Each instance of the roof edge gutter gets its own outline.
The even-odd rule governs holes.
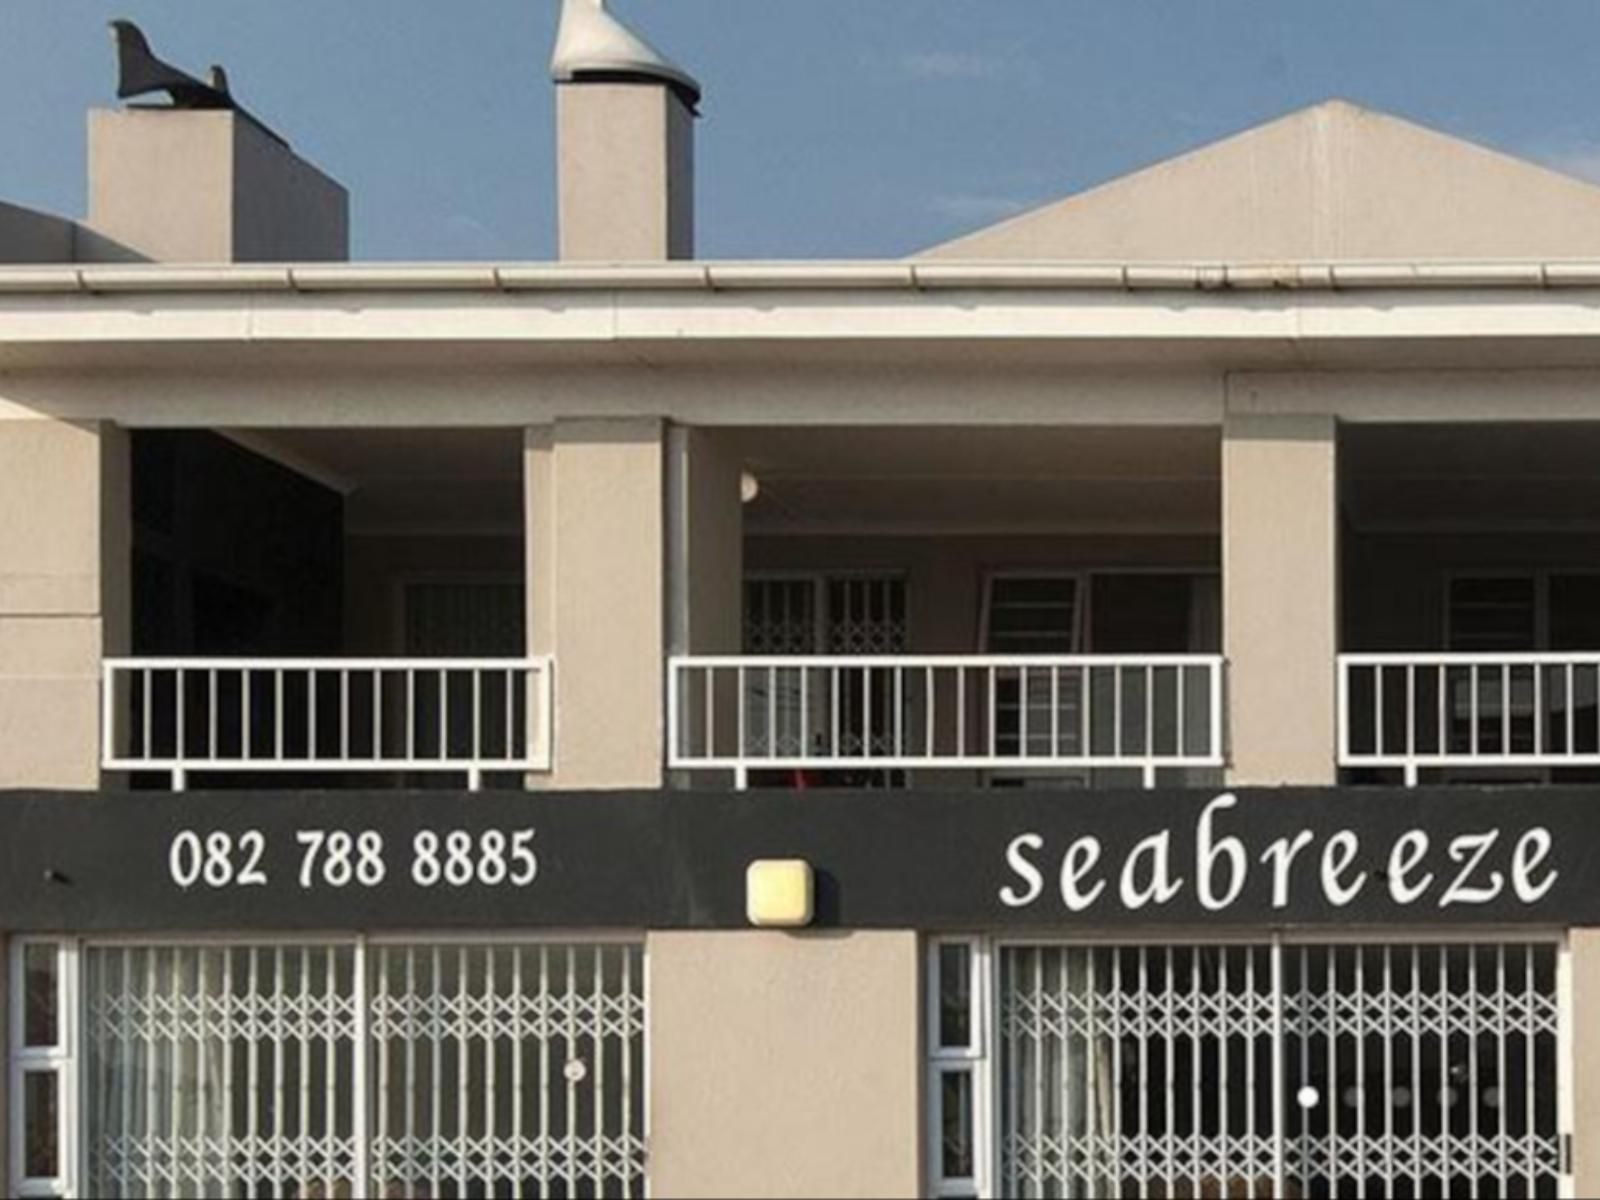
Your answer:
[[[510,293],[603,291],[680,292],[926,291],[1211,292],[1600,288],[1600,260],[1456,262],[1146,263],[915,262],[862,260],[845,262],[676,262],[643,264],[493,263],[216,265],[0,266],[0,295],[394,292]]]

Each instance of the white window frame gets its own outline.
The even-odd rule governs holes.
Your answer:
[[[928,1052],[925,1091],[926,1169],[933,1196],[967,1198],[993,1195],[998,1157],[993,1141],[997,1095],[992,1063],[994,1056],[991,1044],[995,1007],[991,1000],[995,973],[991,959],[994,943],[988,938],[941,937],[928,940],[926,956],[924,1023]],[[946,1074],[964,1074],[971,1078],[973,1127],[970,1133],[973,1152],[974,1176],[947,1178],[943,1172],[943,1140],[942,1081]],[[964,947],[969,954],[970,1044],[966,1047],[944,1047],[940,1043],[942,1009],[941,998],[941,950],[953,946]]]
[[[976,644],[979,654],[995,654],[990,645],[995,583],[1008,580],[1072,580],[1075,585],[1075,607],[1069,654],[1086,653],[1090,626],[1088,622],[1091,570],[1048,568],[1030,569],[1024,567],[984,571]]]
[[[78,945],[73,939],[29,936],[11,939],[7,966],[9,985],[9,1113],[8,1148],[10,1167],[9,1194],[19,1197],[67,1197],[77,1195],[82,1167],[76,1118],[81,1077],[79,1054],[80,1024],[77,1001],[80,994]],[[56,1080],[58,1174],[53,1177],[28,1177],[25,1173],[26,1098],[25,1077],[36,1073],[53,1074]],[[25,968],[27,948],[48,945],[56,950],[56,1006],[57,1042],[52,1048],[24,1046],[27,992]]]

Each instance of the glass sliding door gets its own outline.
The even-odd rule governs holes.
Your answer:
[[[635,943],[446,942],[421,944],[335,941],[254,944],[20,944],[12,959],[41,1001],[21,1005],[12,1031],[19,1103],[13,1115],[13,1194],[116,1197],[324,1197],[629,1196],[643,1194],[645,1162],[644,957]]]
[[[1487,941],[1322,943],[1310,940],[1201,944],[1075,945],[949,940],[936,943],[930,963],[940,999],[930,1037],[930,1172],[937,1195],[1047,1197],[1556,1197],[1569,1180],[1562,994],[1566,951],[1557,943]],[[972,983],[949,968],[961,955],[983,963]],[[964,1005],[970,1015],[955,1021],[947,1010]]]

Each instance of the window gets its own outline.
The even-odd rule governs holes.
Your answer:
[[[1475,671],[1469,666],[1452,666],[1443,673],[1452,717],[1445,735],[1452,752],[1460,754],[1531,755],[1540,752],[1592,752],[1597,727],[1597,675],[1590,668],[1569,670],[1558,662],[1493,665],[1493,655],[1600,651],[1600,573],[1529,571],[1517,573],[1457,575],[1447,581],[1447,643],[1451,651],[1490,656],[1490,664]],[[1541,768],[1505,768],[1495,777],[1549,779],[1549,771]],[[1415,711],[1427,715],[1431,696],[1420,692],[1414,702]],[[1406,712],[1404,701],[1397,697],[1392,712]]]
[[[929,950],[937,1006],[930,1016],[929,1169],[938,1195],[1035,1197],[1440,1195],[1557,1196],[1565,1175],[1563,1093],[1570,1085],[1561,1049],[1563,948],[1554,943],[1315,943],[1079,945],[945,940]],[[973,1038],[951,1047],[945,1009],[966,997],[971,1005]],[[963,953],[983,964],[986,980],[963,990],[946,968]]]
[[[751,655],[795,655],[818,654],[841,656],[902,654],[908,649],[907,598],[905,579],[895,574],[837,574],[807,575],[754,575],[746,580],[744,591],[744,653]]]
[[[404,627],[403,650],[406,655],[429,657],[519,657],[526,654],[524,587],[520,582],[505,580],[464,580],[456,581],[417,581],[404,584]]]
[[[989,1193],[989,1167],[981,1140],[988,1115],[987,1078],[983,1070],[987,1057],[986,997],[989,962],[986,946],[976,941],[952,940],[931,943],[927,984],[930,1060],[927,1094],[930,1107],[928,1129],[936,1196],[971,1197]]]
[[[752,575],[744,587],[744,651],[747,655],[854,657],[904,654],[908,648],[907,591],[904,578],[893,574]],[[744,711],[751,744],[760,755],[801,757],[827,744],[833,757],[851,758],[892,751],[897,716],[891,674],[843,670],[818,687],[800,671],[752,672],[745,683]],[[829,772],[805,781],[847,785],[895,782],[875,772],[863,779],[858,772]],[[750,781],[757,786],[777,786],[795,782],[787,772],[764,772]],[[800,745],[800,730],[812,730],[810,747]]]
[[[1517,652],[1538,650],[1541,641],[1537,582],[1532,575],[1496,577],[1458,577],[1449,582],[1449,642],[1451,650],[1465,652]]]
[[[988,578],[980,643],[987,655],[1130,656],[1215,652],[1220,642],[1220,579],[1213,575],[1182,572],[1091,571],[1083,574],[1001,573]],[[1211,700],[1202,669],[1172,665],[1152,670],[1098,662],[1075,674],[1017,670],[1001,676],[995,699],[996,750],[1000,755],[1078,757],[1137,754],[1140,747],[1157,746],[1168,752],[1200,753],[1211,722]],[[995,786],[1042,786],[1135,785],[1141,780],[1138,768],[1077,769],[1070,771],[991,774]],[[1204,783],[1202,769],[1176,769],[1187,784]],[[1143,783],[1154,785],[1155,772],[1145,771]]]
[[[19,1000],[11,1006],[11,1067],[10,1071],[12,1194],[25,1197],[70,1195],[75,1188],[72,1129],[66,1115],[73,1101],[73,1066],[77,1034],[69,1004],[74,988],[75,959],[68,948],[50,941],[23,940],[13,943],[10,994]]]
[[[82,989],[62,976],[54,1018],[25,1002],[13,1062],[21,1111],[13,1117],[15,1192],[26,1195],[202,1196],[643,1194],[645,1148],[643,947],[621,943],[413,944],[331,941],[251,944],[22,944],[14,956],[15,971],[44,972],[48,951],[58,963],[81,963]],[[53,1021],[60,1033],[49,1048],[23,1044]],[[81,1130],[83,1186],[76,1186],[73,1144]],[[81,1067],[82,1101],[70,1090]],[[71,1040],[74,1023],[82,1025],[81,1047]]]
[[[1600,572],[1529,571],[1516,573],[1455,575],[1447,580],[1447,645],[1451,651],[1486,653],[1580,650],[1600,652]]]

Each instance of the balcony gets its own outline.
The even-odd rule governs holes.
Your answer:
[[[1600,767],[1600,653],[1484,653],[1346,654],[1339,659],[1339,763],[1344,768],[1400,769],[1408,786],[1416,786],[1422,770],[1441,771],[1446,782],[1457,776],[1509,780],[1543,779],[1550,770]]]
[[[789,656],[677,657],[670,660],[669,768],[690,771],[732,771],[739,786],[749,786],[752,773],[789,773],[792,782],[804,782],[817,772],[824,782],[892,781],[899,771],[976,770],[1023,783],[1030,775],[1080,773],[1103,769],[1134,769],[1146,787],[1154,787],[1159,769],[1220,768],[1223,764],[1223,659],[1207,655],[1145,656]]]
[[[517,776],[551,769],[552,665],[549,659],[319,659],[121,658],[103,664],[102,768],[111,772],[169,772],[174,790],[184,790],[192,773],[239,776],[292,773],[312,776],[386,772],[404,775],[464,775],[469,789],[480,790],[489,774]]]

